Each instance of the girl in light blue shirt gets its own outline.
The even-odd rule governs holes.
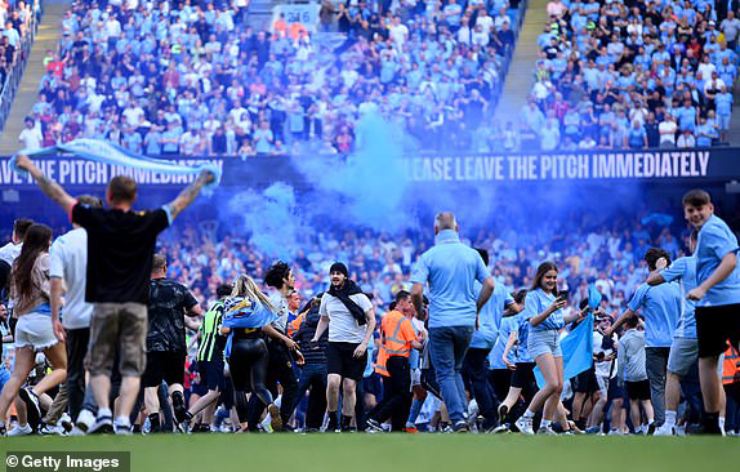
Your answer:
[[[564,326],[580,317],[579,310],[569,316],[564,316],[562,309],[567,303],[567,293],[558,293],[557,287],[558,269],[553,262],[543,262],[538,268],[532,288],[526,297],[524,310],[521,315],[529,324],[527,347],[530,356],[534,359],[546,382],[545,386],[537,392],[524,414],[515,424],[523,434],[534,434],[532,424],[535,413],[544,407],[543,418],[540,428],[539,434],[554,434],[550,426],[559,410],[560,398],[563,389],[564,377],[562,352],[560,348],[560,331]]]

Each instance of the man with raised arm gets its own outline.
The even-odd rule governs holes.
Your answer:
[[[157,235],[171,224],[175,217],[194,201],[203,187],[215,178],[210,172],[204,171],[171,202],[158,209],[147,211],[136,211],[132,208],[137,196],[136,182],[128,176],[114,176],[107,186],[106,199],[109,209],[93,208],[74,199],[57,183],[44,175],[27,156],[20,155],[15,163],[18,168],[29,172],[43,192],[67,212],[72,222],[85,229],[88,235],[87,281],[85,300],[94,305],[90,328],[90,344],[85,363],[90,375],[90,386],[99,409],[92,432],[115,432],[119,434],[130,434],[130,414],[137,397],[146,362],[147,306],[149,295],[149,282]],[[120,397],[115,425],[109,403],[110,379],[116,347],[120,348],[119,367],[122,378]]]

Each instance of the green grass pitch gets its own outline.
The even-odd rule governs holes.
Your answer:
[[[6,451],[131,451],[132,472],[204,472],[241,471],[258,472],[289,471],[303,472],[340,470],[350,472],[440,471],[459,472],[468,471],[555,472],[564,471],[609,472],[661,471],[727,472],[740,470],[740,440],[733,438],[692,437],[687,438],[629,437],[524,437],[518,435],[382,434],[319,434],[309,435],[287,434],[256,435],[199,434],[190,436],[176,435],[136,436],[129,437],[104,436],[73,438],[45,437],[0,439],[0,458],[4,463]]]

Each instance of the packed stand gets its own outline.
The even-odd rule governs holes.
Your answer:
[[[724,11],[717,11],[712,1],[658,1],[614,2],[551,0],[547,6],[548,20],[542,33],[536,40],[541,53],[534,70],[534,85],[527,103],[520,112],[521,128],[517,130],[516,145],[522,148],[543,150],[672,148],[703,147],[727,144],[733,105],[733,94],[737,73],[737,38],[740,22],[733,11],[727,11],[726,3],[717,3]]]
[[[13,68],[22,56],[23,39],[32,33],[33,18],[35,13],[33,8],[34,2],[26,2],[22,1],[14,2],[3,0],[0,3],[0,92],[2,92],[9,74],[11,73]]]
[[[63,36],[57,54],[50,54],[39,94],[26,126],[41,133],[40,143],[26,142],[28,148],[51,145],[81,137],[107,139],[135,153],[150,155],[250,155],[301,152],[300,142],[311,142],[313,152],[342,155],[354,150],[356,121],[365,112],[378,111],[397,124],[427,149],[471,149],[486,139],[484,127],[501,85],[502,68],[513,47],[519,16],[505,1],[459,3],[419,2],[415,6],[369,2],[324,4],[320,29],[337,29],[348,38],[336,49],[297,23],[289,24],[281,17],[272,26],[272,32],[254,31],[247,24],[248,7],[242,1],[204,7],[188,2],[160,2],[101,6],[88,0],[75,2],[62,20]]]

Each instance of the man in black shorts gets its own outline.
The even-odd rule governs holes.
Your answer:
[[[639,433],[644,431],[648,434],[652,434],[655,428],[654,419],[654,411],[651,400],[650,384],[648,380],[645,361],[646,354],[645,345],[645,332],[638,329],[641,320],[636,316],[627,319],[625,323],[626,331],[619,340],[618,357],[618,378],[624,379],[627,393],[630,401],[631,416],[635,432]],[[641,405],[645,413],[647,424],[647,431],[644,430],[640,410]]]
[[[198,317],[202,315],[202,309],[189,290],[181,284],[166,278],[167,269],[166,258],[162,255],[156,254],[153,259],[148,316],[149,328],[146,341],[147,347],[147,364],[143,379],[145,402],[149,415],[151,432],[160,432],[159,414],[160,404],[157,391],[163,380],[168,385],[176,420],[179,424],[186,420],[186,410],[183,391],[184,370],[186,355],[185,325],[196,331],[200,324],[196,321],[191,321],[190,317]]]
[[[579,429],[585,430],[587,426],[587,421],[595,402],[594,394],[599,392],[599,387],[595,372],[595,368],[593,365],[590,369],[582,372],[572,379],[574,394],[572,417]]]
[[[200,343],[196,357],[200,381],[199,387],[201,395],[197,401],[191,404],[185,415],[185,423],[191,423],[194,417],[202,412],[199,423],[190,429],[194,432],[205,432],[210,431],[210,425],[219,398],[226,386],[224,371],[225,364],[224,357],[224,351],[228,337],[221,333],[223,318],[225,298],[232,293],[232,284],[222,284],[217,287],[216,294],[218,299],[212,303],[208,311],[204,314],[204,318],[200,328]]]
[[[347,267],[342,263],[336,262],[330,268],[331,288],[322,296],[319,312],[322,315],[311,343],[318,342],[325,330],[329,328],[329,341],[326,352],[328,377],[327,382],[327,396],[329,423],[326,431],[335,431],[338,426],[337,410],[340,384],[343,390],[342,417],[341,430],[346,431],[352,430],[351,422],[355,410],[357,382],[362,380],[367,361],[367,346],[372,339],[376,323],[374,307],[368,298],[348,276]]]

